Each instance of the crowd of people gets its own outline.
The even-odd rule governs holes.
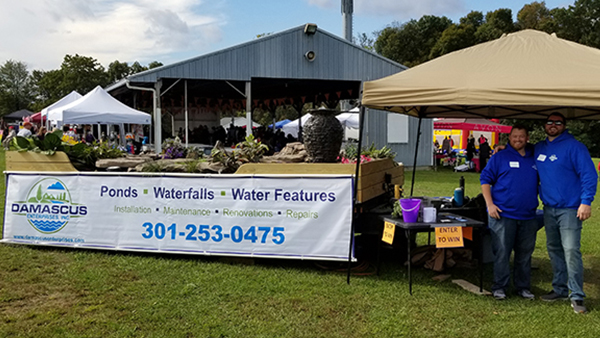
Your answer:
[[[231,124],[227,129],[220,126],[209,127],[206,125],[200,125],[188,131],[189,143],[195,143],[207,145],[214,145],[219,141],[225,146],[230,147],[244,141],[246,136],[246,128]],[[119,136],[117,131],[113,131],[106,135],[103,131],[98,140],[92,131],[92,125],[65,125],[62,127],[63,135],[67,135],[69,139],[75,142],[84,142],[90,144],[96,141],[108,142],[117,145],[119,144]],[[280,151],[288,143],[297,141],[297,139],[288,134],[287,137],[280,129],[274,130],[270,128],[259,127],[252,130],[256,139],[269,147],[269,154]],[[19,136],[29,138],[35,135],[38,139],[43,140],[48,131],[46,127],[37,125],[30,122],[24,122],[20,128],[12,125],[3,125],[3,145],[7,150],[11,141],[15,136]],[[134,148],[134,152],[137,153],[141,147],[143,137],[128,137],[131,133],[126,134],[126,141]],[[186,135],[183,128],[179,128],[177,135],[164,135],[168,138],[177,136],[184,143]],[[15,128],[19,128],[18,132]]]
[[[479,148],[477,148],[475,143],[476,141],[473,135],[469,135],[465,151],[466,155],[466,164],[469,169],[475,171],[475,166],[473,160],[477,154],[480,163],[479,168],[480,173],[484,169],[492,153],[492,151],[487,138],[482,135],[478,138]],[[452,136],[445,136],[441,145],[435,139],[434,146],[434,153],[437,155],[445,155],[455,159],[457,155],[453,150],[454,142]]]
[[[246,136],[246,131],[245,127],[236,126],[232,124],[227,128],[217,126],[210,128],[205,125],[200,125],[193,129],[188,130],[188,143],[195,143],[213,145],[219,140],[225,146],[230,147],[244,141]],[[275,130],[261,126],[254,128],[253,133],[255,139],[268,146],[271,154],[279,151],[288,143],[295,142],[298,140],[289,134],[286,136],[280,128]],[[186,142],[184,129],[180,127],[177,136],[182,142]]]
[[[45,126],[25,121],[20,127],[13,125],[3,125],[2,144],[5,149],[8,149],[13,138],[17,136],[28,138],[36,137],[41,141],[43,141],[49,132],[54,132],[57,128],[49,131]],[[64,136],[65,135],[74,142],[84,142],[90,144],[95,141],[102,141],[113,142],[116,144],[118,136],[113,131],[112,136],[112,140],[103,133],[100,140],[98,140],[92,131],[92,125],[68,125],[68,124],[61,127]],[[19,129],[18,132],[14,129]]]
[[[482,193],[487,205],[494,257],[494,279],[492,288],[493,296],[499,300],[506,299],[510,280],[510,257],[514,250],[513,284],[518,295],[526,299],[535,299],[531,289],[531,257],[535,247],[536,233],[540,227],[537,220],[538,194],[543,204],[543,224],[546,234],[546,246],[553,270],[552,291],[540,297],[544,301],[570,300],[573,310],[577,313],[587,313],[584,303],[583,276],[584,268],[580,249],[581,241],[582,223],[591,217],[591,205],[597,189],[598,175],[587,148],[570,134],[566,128],[567,121],[561,113],[553,112],[547,119],[544,126],[546,139],[533,145],[529,144],[528,130],[522,126],[514,126],[509,136],[509,143],[492,157],[480,177]]]

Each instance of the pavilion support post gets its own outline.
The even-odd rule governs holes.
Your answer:
[[[246,106],[246,117],[247,123],[246,132],[246,136],[248,136],[252,135],[252,107],[251,86],[251,81],[245,83]]]
[[[174,139],[177,135],[178,136],[176,132],[175,127],[174,114],[173,114],[168,111],[167,112],[171,117],[171,133]]]
[[[359,115],[359,135],[357,149],[355,173],[353,183],[354,186],[353,191],[353,201],[352,210],[353,214],[350,233],[350,239],[348,259],[347,282],[350,285],[351,266],[353,249],[354,247],[354,233],[355,225],[358,215],[355,210],[357,201],[358,183],[360,167],[361,157],[361,153],[363,137],[363,129],[365,117],[365,107],[361,105]]]
[[[185,144],[186,148],[189,146],[188,139],[189,141],[188,128],[188,87],[187,85],[188,83],[186,79],[184,82],[184,101],[185,109],[184,107],[185,117]]]
[[[160,90],[162,86],[162,81],[158,80],[155,84],[154,101],[154,132],[155,136],[154,143],[154,149],[157,155],[162,152],[162,125],[161,121],[162,115],[160,100]]]

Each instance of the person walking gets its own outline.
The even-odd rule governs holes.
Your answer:
[[[566,129],[566,119],[560,112],[553,112],[547,119],[544,127],[547,138],[535,145],[535,156],[540,182],[540,197],[544,206],[544,221],[547,240],[547,249],[553,269],[552,291],[540,298],[545,301],[571,300],[571,305],[576,313],[586,313],[587,309],[584,304],[585,294],[583,290],[583,264],[580,250],[582,222],[591,217],[591,207],[597,188],[598,175],[587,148],[573,137]]]
[[[492,157],[480,176],[481,187],[488,211],[488,222],[491,233],[492,245],[494,256],[494,277],[492,292],[495,299],[500,300],[506,299],[510,280],[510,259],[514,248],[514,254],[513,283],[518,295],[532,301],[535,297],[531,292],[531,257],[535,248],[536,234],[538,229],[536,217],[538,177],[532,147],[526,148],[529,137],[527,129],[521,126],[514,126],[509,135],[509,143],[503,151]]]

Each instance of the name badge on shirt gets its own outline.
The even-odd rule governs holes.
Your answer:
[[[540,154],[537,159],[539,161],[544,162],[547,156],[543,154]]]
[[[510,161],[509,164],[510,167],[513,168],[519,168],[519,162],[515,161]]]

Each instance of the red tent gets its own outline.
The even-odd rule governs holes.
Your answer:
[[[40,124],[41,123],[41,112],[38,112],[23,119],[26,121],[27,121]],[[46,120],[45,116],[44,118],[44,122]]]
[[[462,140],[461,144],[466,145],[469,131],[480,131],[498,133],[510,133],[512,126],[503,125],[496,122],[499,120],[493,120],[469,118],[441,118],[434,121],[434,129],[439,130],[462,130]],[[493,145],[498,142],[497,133]]]
[[[510,133],[512,126],[503,125],[493,121],[484,119],[455,118],[446,118],[434,121],[434,129],[455,130],[466,130],[481,131],[503,133]]]

